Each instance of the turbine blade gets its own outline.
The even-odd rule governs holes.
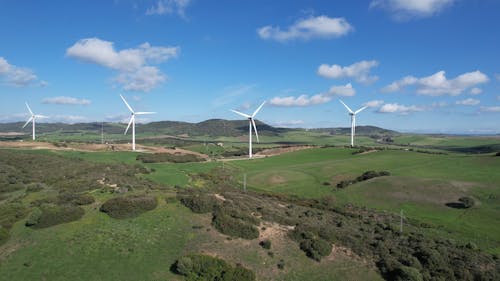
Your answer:
[[[232,110],[231,108],[231,111],[246,118],[251,118],[251,116],[247,114],[239,112],[240,111]]]
[[[128,131],[129,127],[130,129],[130,125],[131,125],[134,118],[134,115],[132,115],[129,122],[127,127],[124,133],[124,135],[126,135]]]
[[[135,112],[135,115],[143,115],[152,114],[156,114],[156,112]]]
[[[31,115],[34,115],[32,111],[27,102],[26,103],[25,102],[26,106],[28,109]]]
[[[266,102],[265,100],[255,111],[252,115],[253,118],[260,110]]]
[[[349,112],[354,114],[354,113],[343,101],[339,99],[339,100],[346,108]]]
[[[254,119],[252,117],[251,122],[252,123],[256,136],[257,142],[260,143],[259,138],[258,132],[256,126]]]
[[[127,102],[124,97],[120,94],[121,99],[122,99],[128,108],[131,112],[132,113],[134,113],[133,109],[131,107]]]
[[[368,107],[366,106],[363,107],[354,112],[354,114],[356,114],[362,111]]]
[[[29,123],[30,122],[33,120],[33,117],[30,117],[27,121],[22,127],[23,128],[25,128]]]

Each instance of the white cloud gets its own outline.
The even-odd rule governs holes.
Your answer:
[[[304,40],[320,38],[326,39],[339,37],[345,35],[353,30],[353,27],[343,18],[332,18],[322,15],[324,16],[310,17],[306,19],[301,19],[297,21],[286,30],[281,30],[281,28],[269,25],[262,27],[257,30],[258,35],[263,39],[270,39],[282,42],[291,40],[300,39]]]
[[[364,60],[344,67],[336,64],[331,65],[324,64],[320,65],[317,71],[318,75],[328,78],[336,79],[343,78],[355,78],[357,82],[364,83],[370,83],[378,80],[378,76],[370,76],[370,72],[371,68],[378,66],[378,62],[374,60],[368,61]]]
[[[51,119],[46,119],[51,123],[58,122],[74,124],[72,123],[84,123],[96,121],[91,119],[85,116],[75,115],[54,115],[49,117]]]
[[[369,101],[363,104],[363,106],[366,106],[372,108],[382,106],[380,105],[384,104],[384,101],[383,100],[371,100],[373,101]]]
[[[482,89],[475,87],[471,89],[470,92],[471,95],[478,95],[482,93]]]
[[[480,102],[480,100],[469,98],[468,99],[460,100],[461,101],[456,101],[456,104],[459,105],[471,106],[478,105]]]
[[[92,102],[91,101],[86,99],[80,99],[72,97],[62,96],[57,96],[59,97],[55,97],[47,98],[43,99],[42,103],[47,104],[53,104],[72,105],[88,105]]]
[[[333,97],[338,96],[355,96],[355,90],[349,82],[348,84],[340,86],[332,86],[327,93],[322,93],[311,96],[305,95],[301,95],[297,97],[293,96],[283,97],[276,97],[272,98],[269,102],[270,105],[287,107],[298,106],[308,106],[322,104],[329,102]]]
[[[401,105],[397,103],[394,103],[390,104],[385,104],[379,108],[378,112],[381,113],[397,113],[402,115],[406,115],[410,113],[424,111],[425,107],[418,106],[412,105],[409,106]]]
[[[282,121],[275,121],[270,123],[274,126],[281,127],[296,127],[304,124],[304,121],[302,120],[286,120]]]
[[[440,71],[430,76],[419,78],[412,76],[407,76],[390,84],[382,89],[383,92],[394,92],[402,90],[405,86],[417,86],[416,92],[417,94],[433,96],[450,95],[454,96],[460,94],[465,90],[476,85],[488,82],[489,80],[488,76],[479,71],[470,72],[462,74],[452,79],[447,79],[445,75],[445,71]]]
[[[151,64],[159,64],[173,58],[177,57],[180,51],[180,47],[154,47],[146,42],[133,49],[126,49],[119,51],[115,50],[112,42],[107,41],[96,38],[82,39],[66,50],[66,55],[80,60],[96,64],[118,71],[119,73],[114,80],[123,86],[123,89],[133,91],[142,91],[146,92],[151,90],[166,80],[166,76],[155,66],[151,66]]]
[[[455,0],[372,0],[370,4],[370,8],[378,8],[389,11],[393,15],[394,19],[399,20],[408,20],[412,18],[420,18],[432,16],[440,12],[446,8],[452,5]]]
[[[191,0],[158,0],[156,4],[148,9],[147,8],[146,15],[160,15],[176,13],[183,18],[186,18],[185,11],[186,8],[191,4]]]
[[[3,77],[8,84],[18,87],[24,87],[29,85],[38,80],[38,78],[31,69],[27,68],[19,67],[11,64],[4,58],[0,56],[0,77]]]
[[[494,106],[490,107],[481,107],[480,110],[482,112],[490,112],[495,113],[500,112],[500,106]]]

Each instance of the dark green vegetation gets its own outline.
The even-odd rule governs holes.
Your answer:
[[[138,155],[136,159],[143,162],[144,163],[160,163],[165,162],[178,163],[199,162],[204,161],[204,159],[195,155],[191,154],[181,154],[159,153],[156,153],[152,154],[142,154]]]
[[[157,206],[157,201],[155,197],[140,195],[133,195],[135,196],[118,197],[112,198],[107,201],[100,207],[100,211],[101,211],[109,215],[110,217],[118,219],[131,218],[135,217],[142,213],[155,209]]]
[[[186,276],[186,280],[195,281],[211,281],[215,280],[220,281],[251,281],[255,280],[255,274],[251,271],[239,265],[233,267],[223,260],[209,256],[203,255],[189,255],[183,257],[175,262],[174,269],[178,274]]]
[[[24,225],[35,228],[43,228],[78,220],[83,216],[85,211],[81,207],[70,205],[62,205],[44,204],[39,207],[33,209],[31,214]]]
[[[384,176],[390,176],[390,172],[386,171],[382,171],[378,172],[374,171],[367,171],[362,174],[362,175],[357,177],[356,179],[348,180],[344,180],[340,182],[336,185],[338,189],[339,188],[344,188],[348,186],[349,185],[368,180],[374,178]]]

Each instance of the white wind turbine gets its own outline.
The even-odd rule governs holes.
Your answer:
[[[36,139],[35,128],[36,119],[39,118],[48,118],[47,116],[41,115],[37,115],[33,113],[27,102],[26,101],[26,106],[30,114],[30,118],[27,121],[22,128],[24,128],[30,123],[28,122],[32,122],[32,139],[34,140]]]
[[[349,114],[351,117],[351,147],[355,146],[354,145],[355,126],[356,120],[356,114],[357,114],[368,107],[366,106],[365,106],[355,111],[353,111],[341,100],[339,100],[346,108],[349,112]]]
[[[132,123],[132,150],[134,151],[136,150],[135,145],[135,116],[138,115],[154,114],[156,112],[135,112],[127,102],[123,96],[121,94],[120,96],[121,98],[124,102],[127,107],[130,111],[131,113],[131,117],[127,127],[124,133],[124,136],[128,131]]]
[[[257,142],[259,142],[259,138],[254,118],[259,111],[266,102],[265,100],[255,111],[252,115],[245,114],[235,110],[231,110],[231,111],[248,119],[249,121],[249,158],[252,158],[252,126],[254,128],[257,140]]]

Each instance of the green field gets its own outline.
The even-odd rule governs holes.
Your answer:
[[[7,242],[0,246],[0,280],[184,280],[181,276],[174,274],[170,267],[182,255],[201,252],[220,257],[234,264],[239,263],[257,273],[258,280],[347,280],[380,280],[381,276],[376,268],[359,259],[343,254],[319,263],[305,256],[296,242],[283,238],[273,238],[272,257],[258,245],[258,240],[231,239],[211,228],[209,215],[195,214],[177,202],[167,204],[163,198],[175,196],[176,189],[218,190],[216,178],[225,175],[225,185],[238,192],[243,188],[243,178],[246,177],[247,190],[297,200],[332,198],[337,206],[353,205],[380,213],[393,215],[392,228],[399,228],[398,213],[403,210],[405,218],[405,228],[421,233],[430,239],[449,239],[460,246],[471,242],[484,252],[500,255],[500,158],[491,153],[473,154],[455,152],[440,154],[426,153],[444,147],[457,147],[496,146],[495,138],[452,138],[448,140],[407,136],[405,140],[396,138],[397,144],[406,141],[434,148],[418,152],[399,148],[378,150],[355,154],[357,150],[343,147],[316,147],[279,155],[248,160],[244,158],[221,159],[221,154],[228,150],[245,148],[244,142],[237,141],[225,144],[223,148],[215,145],[191,144],[184,148],[214,156],[209,161],[192,163],[143,163],[135,159],[140,152],[88,152],[64,150],[8,150],[32,157],[58,157],[87,169],[93,165],[107,169],[106,165],[130,165],[126,167],[146,167],[149,173],[136,175],[140,180],[152,180],[162,189],[133,188],[129,193],[146,193],[158,198],[158,208],[133,218],[118,220],[98,211],[103,202],[117,195],[101,189],[88,190],[97,202],[84,206],[85,214],[80,220],[41,229],[33,229],[25,226],[25,218],[17,221],[12,227]],[[49,186],[41,191],[31,192],[20,188],[2,194],[0,207],[17,202],[31,208],[34,201],[56,196],[62,191]],[[390,176],[376,178],[350,185],[342,189],[335,187],[340,181],[353,179],[370,170],[390,172]],[[469,209],[448,208],[447,203],[455,203],[462,196],[473,197],[476,205]],[[30,163],[42,170],[57,166],[57,158],[55,163]],[[347,140],[347,136],[325,136],[326,141],[338,140],[337,145]],[[300,132],[288,139],[298,142],[305,140]],[[277,270],[276,265],[281,259],[285,259],[285,270]],[[366,137],[359,140],[367,145],[373,144],[373,139]],[[315,144],[322,145],[321,137],[315,136]],[[77,173],[68,178],[75,181],[81,176]],[[0,218],[9,214],[1,209]],[[63,166],[58,173],[71,168]],[[135,176],[124,170],[128,177]],[[275,146],[264,143],[262,147]]]

